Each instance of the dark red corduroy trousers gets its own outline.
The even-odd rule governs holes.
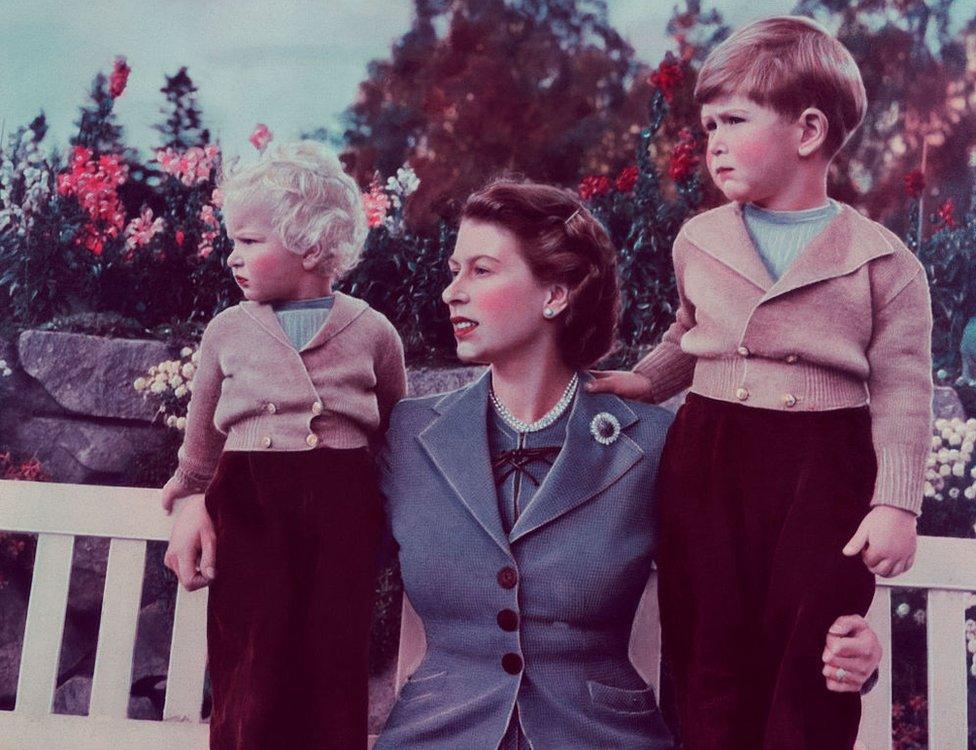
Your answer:
[[[676,704],[684,750],[851,750],[857,735],[861,702],[857,693],[832,693],[825,687],[822,658],[828,628],[840,614],[865,614],[873,597],[874,579],[860,557],[846,558],[840,552],[868,510],[877,471],[867,407],[821,412],[783,412],[749,407],[689,394],[668,434],[659,481],[660,511],[659,597],[663,647],[673,673]]]
[[[216,531],[216,578],[211,586],[208,615],[208,658],[213,697],[209,747],[221,750],[355,750],[366,747],[368,690],[367,654],[378,542],[382,519],[372,460],[366,450],[317,449],[305,452],[224,452],[205,501]]]

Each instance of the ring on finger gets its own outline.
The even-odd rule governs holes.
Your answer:
[[[837,667],[835,673],[835,678],[837,682],[844,682],[847,674],[846,670],[842,667]]]

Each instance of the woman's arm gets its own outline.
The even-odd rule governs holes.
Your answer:
[[[882,654],[882,649],[879,639],[865,619],[858,615],[846,615],[838,618],[828,630],[824,652],[822,657],[824,664],[823,672],[828,690],[836,692],[867,692],[872,688],[877,678],[877,670]]]

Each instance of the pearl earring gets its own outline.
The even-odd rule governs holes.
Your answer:
[[[549,307],[544,307],[543,314],[546,319],[552,319],[556,314],[555,310]]]

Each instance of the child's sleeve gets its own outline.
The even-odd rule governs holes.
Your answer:
[[[870,370],[868,381],[873,441],[879,466],[871,505],[887,504],[919,514],[923,495],[925,466],[931,444],[932,363],[931,355],[932,310],[925,271],[912,256],[910,260],[916,269],[907,282],[890,291],[874,314],[872,341],[867,351]]]
[[[694,307],[685,296],[683,282],[684,256],[684,238],[680,232],[673,246],[673,262],[679,300],[679,305],[675,320],[665,333],[660,343],[636,364],[632,371],[647,378],[651,383],[651,403],[661,403],[691,385],[696,360],[694,356],[683,351],[680,346],[681,337],[695,325],[695,314]]]
[[[375,390],[380,417],[379,435],[384,434],[389,423],[390,414],[395,404],[405,396],[407,385],[403,347],[402,342],[394,327],[384,319],[383,334],[378,340],[378,348],[374,355],[374,371],[376,379]]]
[[[213,321],[203,333],[199,349],[199,358],[192,382],[193,389],[189,404],[184,439],[178,453],[179,462],[173,478],[182,486],[186,495],[205,491],[215,471],[218,460],[223,448],[226,436],[217,430],[213,419],[220,393],[223,376],[217,354],[216,336]]]

